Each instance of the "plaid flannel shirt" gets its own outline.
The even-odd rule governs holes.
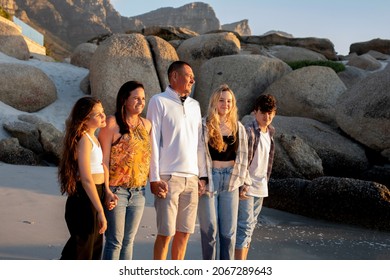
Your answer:
[[[247,135],[248,137],[248,168],[252,162],[256,149],[257,149],[260,137],[260,128],[255,118],[254,120],[245,126]],[[268,126],[268,130],[270,137],[271,141],[271,145],[269,154],[269,158],[267,170],[267,181],[269,181],[272,169],[273,162],[274,158],[275,148],[274,138],[273,137],[275,133],[275,128],[271,125]]]

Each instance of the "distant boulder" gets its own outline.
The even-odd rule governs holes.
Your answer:
[[[167,41],[176,40],[183,40],[190,39],[190,38],[198,36],[199,34],[187,28],[182,27],[164,26],[150,26],[142,29],[142,34],[145,36],[149,36],[151,35],[159,37]]]
[[[361,42],[354,43],[350,45],[350,53],[356,53],[359,55],[361,55],[373,50],[381,53],[390,55],[390,40],[377,38],[369,41]]]
[[[369,54],[364,54],[362,55],[356,56],[351,58],[348,62],[347,65],[352,66],[365,70],[370,71],[374,71],[380,69],[382,66],[382,64]]]
[[[21,111],[30,112],[35,112],[53,103],[57,98],[57,90],[55,85],[51,79],[41,70],[33,66],[20,64],[21,63],[0,63],[0,84],[2,85],[0,89],[0,101],[1,101]]]
[[[325,56],[324,55],[314,51],[300,47],[295,47],[280,45],[276,45],[278,46],[271,46],[268,48],[268,52],[275,57],[280,59],[286,63],[291,62],[303,60],[318,61],[325,61],[327,60]]]
[[[88,69],[89,69],[90,63],[91,60],[93,55],[97,48],[97,44],[87,43],[83,43],[79,45],[78,45],[72,53],[72,54],[70,58],[70,63],[76,66],[81,67]]]
[[[281,35],[277,33],[271,33],[271,34],[260,36],[242,36],[242,42],[244,43],[257,44],[265,46],[283,45],[306,48],[315,52],[323,54],[327,59],[332,60],[338,60],[333,43],[328,39],[315,38],[311,37],[305,38],[291,38]]]

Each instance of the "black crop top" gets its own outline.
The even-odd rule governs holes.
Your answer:
[[[234,143],[234,137],[232,136],[223,136],[223,140],[227,145],[227,147],[225,151],[219,152],[208,144],[209,150],[211,157],[212,160],[221,161],[228,161],[235,160],[236,156],[236,152],[238,147],[238,134]]]

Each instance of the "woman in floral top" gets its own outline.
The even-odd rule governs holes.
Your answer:
[[[145,203],[145,187],[148,178],[151,152],[150,135],[151,125],[150,121],[140,116],[145,106],[145,96],[144,87],[141,83],[134,81],[129,81],[122,85],[118,93],[115,116],[109,116],[107,119],[107,126],[99,132],[99,138],[103,151],[103,163],[108,166],[109,172],[109,182],[110,190],[106,198],[107,207],[113,204],[116,206],[111,210],[106,209],[106,215],[108,223],[108,227],[106,233],[106,241],[102,259],[115,259],[128,260],[132,259],[134,238],[137,232],[143,214]]]

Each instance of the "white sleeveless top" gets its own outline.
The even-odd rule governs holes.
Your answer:
[[[88,134],[89,133],[85,133],[85,134],[90,140],[92,144],[92,148],[91,152],[90,163],[91,174],[99,174],[104,173],[103,162],[103,155],[101,147],[96,144]]]

